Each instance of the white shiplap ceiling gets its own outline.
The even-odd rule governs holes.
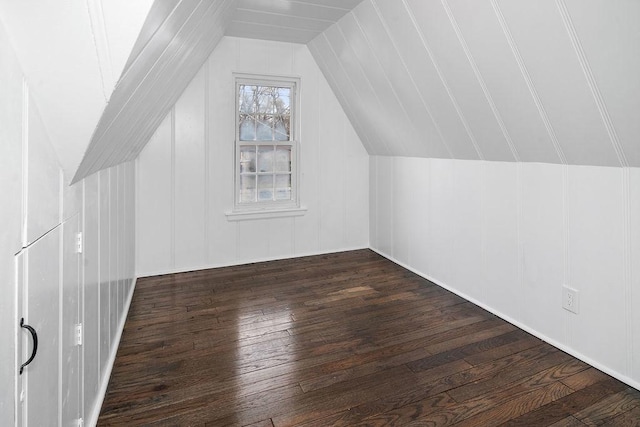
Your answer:
[[[73,179],[73,183],[100,170],[137,157],[174,103],[224,35],[299,43],[305,43],[314,38],[339,20],[363,0],[163,0],[154,2],[130,55],[122,75],[115,88],[92,136],[91,141]]]
[[[299,43],[307,43],[332,25],[359,4],[363,0],[237,0],[235,12],[227,29],[226,35],[240,37]]]
[[[0,0],[0,20],[12,41],[45,126],[66,172],[75,172],[75,182],[99,170],[135,158],[223,35],[307,44],[370,154],[637,167],[640,163],[640,120],[640,56],[640,2],[636,0],[291,0],[163,0],[130,2],[126,0],[60,0],[47,2]]]

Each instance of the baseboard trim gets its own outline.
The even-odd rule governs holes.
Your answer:
[[[140,278],[172,274],[192,272],[210,269],[236,266],[260,262],[264,262],[281,260],[320,255],[357,250],[370,249],[368,246],[359,246],[355,247],[337,248],[324,251],[298,253],[285,256],[277,256],[243,260],[229,263],[213,264],[209,264],[198,266],[173,269],[159,270],[155,271],[138,273],[137,276]]]
[[[568,354],[619,380],[636,389],[640,390],[640,382],[618,372],[579,352],[563,343],[551,338],[540,332],[512,318],[472,297],[471,297],[444,283],[398,260],[384,252],[371,247],[370,249],[375,252],[398,265],[422,277],[443,288],[476,305],[499,317],[517,327]]]
[[[85,425],[96,427],[100,411],[105,398],[110,377],[112,372],[120,342],[131,303],[137,281],[137,278],[133,278],[131,286],[125,304],[125,308],[120,315],[117,334],[110,350],[109,358],[107,362],[107,366],[101,380],[100,388],[96,397],[94,409],[93,407],[89,418],[85,420]]]

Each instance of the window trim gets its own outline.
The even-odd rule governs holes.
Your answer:
[[[299,116],[300,94],[300,78],[293,76],[284,76],[259,74],[233,73],[235,107],[233,124],[235,128],[233,180],[234,193],[233,197],[234,203],[233,211],[226,213],[228,220],[253,219],[254,215],[269,217],[279,212],[278,216],[288,216],[302,214],[307,210],[300,207],[299,150],[300,120]],[[290,200],[240,203],[240,148],[247,145],[256,146],[262,145],[273,146],[282,145],[291,147],[291,192],[292,196]],[[286,141],[240,141],[239,134],[239,85],[253,85],[290,87],[292,94],[290,101],[291,114],[290,139]]]

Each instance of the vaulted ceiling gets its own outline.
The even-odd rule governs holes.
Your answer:
[[[80,179],[99,170],[136,157],[176,100],[224,35],[306,43],[370,154],[408,156],[640,167],[640,2],[635,0],[160,0],[101,0],[23,1],[0,0],[0,20],[10,35],[41,114],[65,170]]]
[[[614,166],[640,166],[640,1],[629,0],[367,0],[309,43],[309,47],[370,153],[385,155],[456,158]]]

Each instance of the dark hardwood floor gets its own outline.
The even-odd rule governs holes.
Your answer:
[[[525,426],[640,425],[640,392],[616,380],[368,250],[355,251],[141,279],[138,281],[98,425],[295,426],[394,425]]]

